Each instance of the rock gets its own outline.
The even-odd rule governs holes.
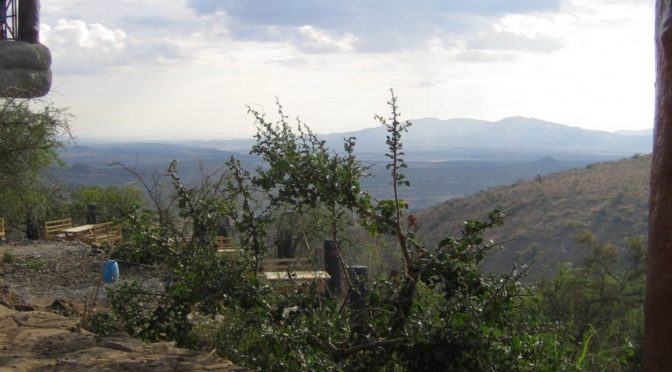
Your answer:
[[[47,310],[66,316],[73,316],[80,315],[80,311],[73,301],[65,299],[55,299],[51,305],[47,307]]]
[[[39,311],[24,313],[0,305],[0,370],[29,370],[72,371],[97,370],[114,371],[144,370],[159,371],[245,371],[226,360],[206,353],[177,348],[173,343],[163,342],[152,344],[145,344],[124,334],[102,337],[83,331],[79,333],[69,331],[79,322],[78,318],[67,318],[58,314]]]
[[[19,311],[35,311],[35,307],[32,305],[23,303],[21,304],[16,304],[12,307],[15,307],[13,308]]]

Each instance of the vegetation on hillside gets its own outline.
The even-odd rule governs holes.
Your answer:
[[[423,244],[421,236],[406,225],[405,201],[399,198],[399,189],[405,187],[402,135],[411,124],[399,121],[397,100],[391,97],[392,117],[380,120],[388,131],[387,143],[393,199],[376,200],[361,190],[360,179],[366,171],[352,154],[355,139],[345,139],[345,155],[334,154],[308,128],[299,123],[296,130],[289,125],[280,106],[280,121],[271,124],[252,110],[258,125],[257,143],[253,151],[264,158],[269,166],[251,174],[232,158],[223,177],[195,188],[185,188],[173,162],[167,172],[174,188],[182,229],[157,225],[137,214],[132,219],[148,250],[166,264],[165,287],[161,293],[148,292],[140,283],[121,284],[112,289],[113,312],[96,316],[92,326],[109,330],[117,327],[147,340],[173,339],[183,346],[215,351],[241,365],[266,370],[553,370],[594,368],[627,369],[637,365],[636,317],[631,314],[642,308],[636,296],[618,312],[596,312],[590,320],[569,312],[557,312],[552,303],[571,289],[588,303],[608,301],[618,289],[637,291],[642,270],[609,271],[609,281],[632,283],[606,293],[592,290],[605,275],[584,276],[585,272],[597,270],[592,262],[605,262],[604,250],[596,249],[598,261],[586,261],[586,269],[578,267],[540,284],[538,289],[523,286],[519,281],[527,272],[527,266],[514,267],[505,274],[487,274],[480,271],[481,262],[497,243],[484,239],[485,231],[503,223],[503,214],[493,210],[485,221],[466,221],[458,236],[446,236],[435,246]],[[338,242],[344,238],[344,221],[354,216],[372,233],[394,236],[402,265],[366,282],[353,273],[346,276],[348,291],[344,297],[334,293],[321,294],[315,286],[299,287],[288,293],[278,293],[257,277],[258,264],[270,249],[269,233],[277,219],[308,215],[315,225],[308,229]],[[218,224],[224,217],[233,220],[244,255],[237,261],[217,255],[214,239]],[[631,327],[610,326],[630,321]],[[619,358],[614,350],[627,353]],[[581,277],[583,288],[575,283]]]
[[[0,201],[0,217],[4,217],[8,225],[24,224],[27,220],[32,223],[33,231],[28,231],[36,238],[35,226],[42,217],[50,212],[52,196],[60,191],[44,179],[44,170],[57,160],[57,150],[71,139],[70,135],[69,118],[67,112],[40,101],[17,99],[0,99]]]
[[[639,368],[644,257],[641,239],[631,240],[627,249],[619,249],[588,234],[580,238],[589,253],[580,263],[560,266],[558,274],[530,286],[521,283],[529,268],[524,264],[511,266],[502,274],[483,272],[482,263],[500,243],[487,239],[486,232],[506,225],[505,214],[494,208],[480,220],[463,221],[457,234],[443,235],[434,245],[409,221],[401,191],[406,187],[403,135],[412,125],[400,120],[397,97],[392,93],[390,118],[377,117],[387,132],[386,140],[391,199],[377,200],[361,189],[361,180],[368,170],[354,157],[355,138],[343,140],[344,152],[336,153],[302,123],[292,126],[279,104],[279,121],[270,122],[252,109],[258,131],[253,152],[267,162],[254,172],[244,169],[239,161],[232,158],[221,171],[204,175],[199,185],[185,185],[175,161],[166,170],[167,184],[158,179],[140,179],[152,204],[141,204],[137,189],[85,188],[67,196],[58,208],[75,211],[94,201],[110,218],[123,219],[128,233],[116,253],[131,260],[160,264],[162,287],[147,288],[140,282],[122,282],[109,287],[111,310],[86,319],[89,328],[103,334],[122,330],[147,341],[173,340],[182,346],[215,352],[243,366],[263,370],[470,370],[629,370]],[[261,261],[271,251],[280,231],[291,229],[307,243],[310,236],[335,241],[343,267],[351,265],[346,229],[355,220],[373,236],[392,236],[400,263],[368,279],[354,271],[344,270],[345,292],[321,292],[315,283],[291,286],[290,291],[278,291],[258,275]],[[235,259],[219,254],[216,238],[226,221],[231,221],[242,255]]]
[[[428,243],[439,242],[445,232],[459,231],[464,215],[482,218],[492,209],[499,209],[508,215],[506,225],[488,232],[487,239],[507,241],[505,249],[492,252],[486,261],[485,268],[502,272],[508,270],[512,264],[535,262],[531,270],[532,276],[539,277],[547,269],[553,269],[556,261],[580,262],[586,255],[586,249],[574,239],[584,231],[591,231],[599,240],[619,246],[625,246],[627,238],[646,234],[648,213],[648,182],[651,157],[638,155],[619,161],[593,164],[584,168],[545,176],[508,186],[498,187],[463,198],[452,200],[428,209],[415,213],[419,227],[418,233],[423,235]]]

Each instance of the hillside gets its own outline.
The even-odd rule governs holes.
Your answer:
[[[634,157],[619,161],[594,164],[580,169],[553,174],[508,186],[495,188],[464,198],[452,200],[431,208],[420,211],[415,214],[420,224],[419,235],[424,237],[429,246],[434,246],[447,232],[458,235],[464,218],[486,218],[489,211],[498,209],[511,214],[502,226],[492,230],[486,238],[497,241],[506,241],[504,249],[491,252],[486,262],[485,268],[498,271],[509,271],[514,263],[536,262],[531,271],[537,275],[557,261],[578,260],[583,256],[582,247],[576,243],[575,238],[578,233],[589,229],[602,240],[623,246],[625,237],[647,234],[648,188],[651,155]]]
[[[68,166],[53,168],[54,178],[59,180],[63,184],[74,187],[85,185],[122,186],[133,183],[135,179],[132,175],[118,167],[109,167],[110,163],[119,162],[132,167],[142,174],[162,174],[172,159],[177,159],[179,173],[185,182],[190,183],[200,182],[203,169],[210,171],[220,168],[232,156],[238,157],[246,168],[252,170],[262,164],[260,160],[252,155],[181,144],[137,143],[138,144],[90,144],[65,147],[59,154]],[[412,210],[422,209],[450,199],[473,193],[475,191],[511,183],[517,180],[587,165],[590,161],[561,161],[548,157],[527,161],[508,161],[501,159],[489,161],[410,162],[406,174],[413,187],[403,195],[410,203]],[[386,161],[373,162],[365,161],[364,165],[368,166],[371,177],[367,177],[362,180],[364,188],[378,198],[391,198],[389,174],[385,168]]]

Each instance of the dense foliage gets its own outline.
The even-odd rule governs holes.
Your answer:
[[[578,237],[579,242],[586,246],[589,253],[579,265],[561,264],[554,278],[542,280],[538,283],[537,294],[541,306],[537,311],[552,320],[565,323],[569,343],[580,344],[585,348],[582,363],[588,370],[635,370],[640,368],[643,332],[643,312],[645,269],[645,244],[641,237],[629,239],[624,255],[615,245],[599,242],[591,233],[585,233]]]
[[[216,352],[239,364],[261,370],[495,370],[568,370],[597,367],[615,370],[636,366],[637,347],[626,347],[638,323],[639,285],[642,277],[641,252],[634,243],[628,268],[615,270],[618,260],[605,245],[583,239],[596,250],[584,266],[565,270],[557,277],[540,284],[538,292],[519,283],[528,267],[514,267],[508,274],[484,274],[480,266],[488,251],[500,245],[483,239],[484,230],[503,223],[504,214],[494,210],[486,221],[466,221],[460,236],[446,236],[437,247],[424,247],[421,238],[407,228],[400,188],[405,186],[402,135],[412,124],[400,121],[397,98],[392,93],[390,118],[378,118],[388,131],[387,143],[393,199],[377,201],[361,189],[360,180],[367,171],[354,156],[355,139],[344,139],[344,153],[333,152],[301,122],[294,130],[278,104],[280,119],[274,124],[250,109],[258,127],[257,142],[252,151],[267,162],[253,173],[243,169],[235,158],[228,162],[226,174],[213,183],[205,182],[198,187],[185,187],[173,162],[167,172],[174,190],[179,223],[169,224],[146,211],[135,211],[130,218],[136,242],[152,261],[164,263],[163,288],[149,288],[140,283],[123,283],[109,289],[113,312],[97,316],[91,327],[102,333],[120,329],[149,341],[168,339],[189,347]],[[345,270],[345,294],[320,292],[315,284],[298,285],[281,292],[256,276],[261,260],[273,246],[269,237],[274,224],[288,216],[309,216],[312,222],[330,226],[320,231],[335,242],[344,239],[343,220],[355,218],[371,233],[395,236],[402,266],[370,280]],[[218,255],[215,237],[223,220],[232,220],[243,253],[238,259]],[[607,306],[617,300],[620,306]],[[343,265],[345,255],[338,252]],[[606,306],[613,312],[605,315]]]
[[[27,215],[34,219],[46,215],[51,207],[51,196],[56,190],[43,179],[43,173],[57,158],[57,150],[70,139],[69,117],[66,112],[41,101],[13,99],[0,99],[0,201],[0,216],[6,218],[8,224],[24,223]]]

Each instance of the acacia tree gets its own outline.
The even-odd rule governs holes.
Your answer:
[[[41,177],[43,171],[58,160],[56,151],[71,139],[69,121],[70,117],[65,110],[56,108],[50,104],[34,100],[10,99],[0,99],[0,200],[4,200],[0,207],[0,216],[6,217],[10,222],[17,223],[24,215],[44,214],[47,201]]]

